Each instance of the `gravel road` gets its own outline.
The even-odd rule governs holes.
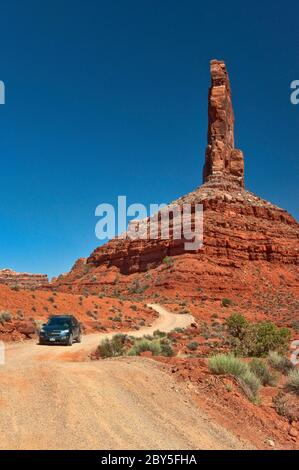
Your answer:
[[[83,355],[92,350],[103,338],[112,336],[112,334],[92,334],[84,337],[82,344],[75,344],[70,348],[59,346],[40,346],[30,341],[19,344],[8,344],[6,348],[6,364],[0,366],[0,449],[195,449],[241,449],[250,447],[215,423],[198,408],[182,386],[178,385],[170,375],[164,371],[162,365],[150,359],[137,357],[109,359],[98,361],[82,361]],[[186,327],[193,321],[192,316],[172,314],[159,305],[153,304],[152,307],[160,314],[153,327],[146,327],[130,333],[136,337],[152,333],[156,328],[166,332],[178,327]]]

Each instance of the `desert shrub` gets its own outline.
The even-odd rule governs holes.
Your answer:
[[[259,357],[264,356],[271,350],[277,351],[281,353],[285,352],[288,348],[290,337],[290,332],[288,328],[279,328],[272,322],[265,321],[263,322],[249,324],[246,329],[242,339],[236,348],[237,353],[244,356]]]
[[[286,418],[290,421],[299,421],[299,402],[298,397],[291,393],[285,393],[281,390],[273,399],[274,408],[278,414]]]
[[[228,307],[232,305],[233,304],[232,300],[227,298],[223,298],[221,302],[221,305],[224,307]]]
[[[130,356],[137,356],[141,354],[143,352],[149,351],[154,355],[161,355],[161,345],[159,341],[155,340],[151,341],[143,338],[144,339],[137,340],[128,352],[129,357]]]
[[[129,349],[128,354],[130,356],[134,356],[139,355],[143,352],[149,351],[155,356],[159,355],[169,357],[173,356],[174,352],[171,346],[171,342],[167,338],[163,337],[164,338],[159,338],[152,336],[147,335],[140,339],[135,339],[133,346]]]
[[[6,322],[8,322],[12,320],[12,314],[8,311],[3,311],[1,312],[0,313],[0,323],[2,324]]]
[[[121,322],[122,320],[121,316],[116,316],[112,318],[112,321],[115,322]]]
[[[294,320],[292,323],[292,328],[297,332],[299,332],[299,322],[298,320]]]
[[[52,296],[50,296],[47,300],[52,303],[56,302],[55,301],[54,297]]]
[[[130,307],[133,311],[137,311],[137,306],[134,304],[133,303]]]
[[[153,336],[156,337],[160,337],[162,338],[166,336],[166,333],[159,330],[155,330],[153,333]]]
[[[227,374],[231,375],[235,377],[239,377],[245,374],[249,367],[240,359],[230,354],[218,354],[211,357],[208,362],[209,367],[212,372],[216,374]]]
[[[216,374],[226,374],[231,375],[236,378],[239,384],[243,391],[246,395],[251,401],[256,402],[258,398],[258,393],[261,383],[259,379],[249,368],[247,364],[240,359],[232,355],[228,354],[219,354],[210,358],[208,364],[211,371]]]
[[[162,342],[160,343],[161,347],[161,355],[168,357],[170,357],[174,356],[174,351],[169,342]]]
[[[237,338],[242,339],[245,333],[245,331],[248,325],[247,321],[243,315],[238,313],[232,313],[234,314],[230,315],[226,321],[226,326],[227,324],[228,331],[232,336]]]
[[[122,356],[124,353],[124,347],[126,339],[126,335],[120,334],[118,334],[113,336],[111,340],[107,339],[103,340],[100,344],[97,349],[97,354],[98,352],[99,356],[103,358],[114,357]]]
[[[289,373],[286,384],[286,388],[290,391],[294,392],[297,395],[299,395],[299,369],[294,369]]]
[[[274,386],[277,382],[277,375],[272,372],[264,361],[260,359],[255,358],[250,362],[249,367],[252,372],[259,378],[263,386],[269,385],[270,386]]]
[[[163,264],[164,264],[169,267],[173,265],[174,263],[174,261],[172,257],[168,256],[166,256],[165,258],[164,256],[163,262],[162,260]]]
[[[261,384],[260,380],[252,371],[248,370],[242,375],[242,376],[238,378],[238,382],[246,396],[253,402],[257,402],[258,400],[258,394]]]
[[[184,333],[184,328],[178,327],[176,327],[173,331],[177,333]]]
[[[200,344],[196,341],[193,341],[187,344],[187,348],[192,351],[197,349],[199,345]]]
[[[141,285],[140,281],[137,279],[133,281],[128,288],[128,292],[131,294],[141,294],[150,286],[146,285]]]
[[[272,367],[285,375],[287,375],[293,368],[294,367],[291,361],[286,357],[279,354],[278,352],[274,351],[270,351],[268,355],[268,361],[271,367]]]

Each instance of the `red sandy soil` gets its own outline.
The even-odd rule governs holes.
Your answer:
[[[57,287],[59,291],[88,292],[93,295],[102,292],[107,295],[138,299],[142,302],[146,299],[179,304],[183,301],[188,302],[188,307],[194,303],[195,315],[204,316],[211,309],[218,308],[225,297],[232,300],[239,310],[246,312],[251,319],[267,319],[275,321],[275,323],[290,326],[293,321],[299,320],[299,294],[298,267],[290,264],[272,263],[262,261],[248,262],[238,267],[232,264],[222,265],[206,260],[202,260],[198,254],[186,254],[172,257],[172,265],[168,266],[163,263],[159,266],[142,273],[121,275],[116,267],[107,268],[103,266],[93,269],[90,278],[84,277],[84,283],[81,277],[75,279],[75,271],[69,275],[70,284],[62,284]]]
[[[92,296],[84,297],[86,296],[66,293],[58,293],[49,291],[37,290],[30,291],[26,290],[13,290],[6,286],[0,284],[0,312],[7,311],[13,315],[10,321],[0,324],[0,339],[5,340],[19,340],[29,338],[35,333],[37,326],[46,321],[50,315],[65,314],[73,314],[81,321],[86,332],[99,331],[117,331],[123,329],[137,329],[144,325],[149,325],[157,315],[142,302],[124,301],[115,298]]]
[[[179,382],[183,382],[200,408],[209,414],[212,419],[242,439],[246,439],[259,449],[299,449],[299,420],[290,422],[275,411],[272,399],[283,389],[283,379],[277,387],[262,387],[260,394],[261,402],[258,406],[250,402],[240,389],[234,379],[226,376],[215,376],[210,373],[205,359],[193,358],[166,358],[158,357],[158,361],[168,365],[172,374]],[[299,419],[299,397],[293,397],[298,414]]]

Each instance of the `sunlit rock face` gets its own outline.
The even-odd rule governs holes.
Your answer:
[[[224,61],[212,60],[210,64],[211,78],[211,85],[209,90],[208,105],[208,144],[206,150],[206,157],[203,172],[203,182],[216,181],[223,183],[241,186],[244,187],[244,164],[243,153],[234,147],[234,114],[233,110],[230,83],[226,67]]]

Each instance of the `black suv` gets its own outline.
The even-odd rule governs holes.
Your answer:
[[[71,346],[74,341],[81,342],[81,325],[75,317],[71,315],[58,315],[56,316],[51,316],[46,324],[43,325],[40,331],[39,336],[39,344],[53,344],[57,343]]]

